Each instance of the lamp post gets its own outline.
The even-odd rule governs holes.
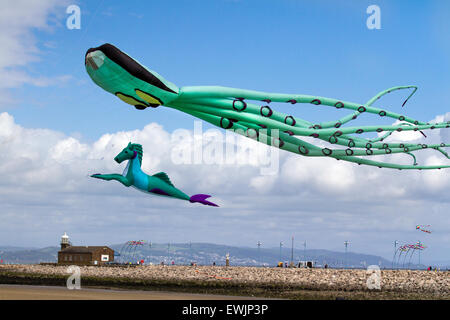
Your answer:
[[[169,254],[170,250],[170,243],[168,243],[167,254],[167,259],[168,261],[167,263],[169,266],[170,262],[170,252]]]
[[[394,269],[394,265],[396,253],[397,249],[396,249],[399,242],[396,240],[394,242],[394,254],[392,264],[392,269]]]
[[[293,265],[294,261],[293,263],[294,249],[294,236],[292,236],[291,251],[291,261],[290,266],[294,266]]]
[[[257,242],[258,252],[258,261],[260,265],[261,263],[260,250],[260,246],[263,244],[259,241]]]
[[[306,263],[306,240],[305,240],[303,245],[304,247],[304,260]]]
[[[347,248],[349,244],[349,241],[346,240],[344,243],[345,247],[345,257],[344,268],[346,268],[347,264]]]
[[[284,242],[280,241],[280,255],[279,262],[282,262],[282,249],[283,243]]]
[[[189,252],[191,263],[192,263],[194,259],[193,260],[192,249],[192,244],[190,240],[189,243]]]
[[[149,245],[150,250],[149,255],[149,264],[151,261],[151,253],[152,243],[150,240]]]

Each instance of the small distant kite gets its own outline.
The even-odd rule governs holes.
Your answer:
[[[423,232],[431,234],[432,233],[430,229],[431,225],[417,225],[416,228],[416,230],[419,230]]]
[[[136,261],[135,257],[137,248],[138,246],[140,247],[145,245],[147,241],[143,240],[131,240],[126,242],[125,242],[121,249],[120,250],[118,256],[121,256],[122,262],[127,263],[133,262]]]
[[[427,248],[427,247],[422,244],[421,242],[416,242],[418,243],[406,244],[402,245],[398,247],[394,255],[394,259],[393,262],[394,264],[397,256],[397,260],[396,264],[400,266],[400,261],[403,254],[403,265],[402,263],[403,269],[405,266],[407,258],[409,254],[409,260],[408,265],[410,265],[412,259],[415,252],[421,251]]]

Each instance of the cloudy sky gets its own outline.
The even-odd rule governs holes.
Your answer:
[[[288,1],[113,1],[1,0],[0,18],[0,245],[39,246],[57,245],[61,233],[66,231],[75,244],[91,245],[141,239],[157,242],[208,242],[255,247],[258,240],[266,247],[276,247],[281,240],[288,244],[293,234],[299,248],[306,239],[308,247],[344,251],[344,240],[350,240],[350,251],[392,256],[394,239],[404,243],[420,240],[428,247],[422,256],[427,261],[450,260],[449,171],[402,171],[360,166],[331,159],[312,159],[260,147],[252,142],[224,133],[181,113],[161,107],[153,110],[138,111],[96,86],[84,71],[84,54],[87,49],[109,41],[177,85],[220,85],[266,91],[311,94],[364,103],[378,92],[395,85],[418,84],[419,90],[401,112],[424,121],[450,121],[450,115],[450,9],[448,1],[432,1],[420,4],[403,1],[376,1],[381,10],[381,30],[368,30],[366,8],[374,1]],[[151,174],[165,170],[177,187],[189,194],[209,193],[221,208],[213,208],[144,194],[118,184],[89,178],[88,174],[122,172],[125,164],[117,165],[112,159],[131,140],[144,146],[143,170]],[[230,160],[180,164],[176,156],[180,146],[193,152],[193,143],[203,137],[205,155],[213,148],[224,150]],[[303,106],[295,111],[290,106],[278,106],[279,110],[305,119],[327,121],[344,115],[336,111]],[[419,134],[394,134],[391,139],[431,144],[450,141],[449,129],[429,131],[426,139]],[[68,29],[66,8],[73,3],[81,8],[81,29]],[[405,93],[395,93],[378,103],[400,113]],[[426,149],[417,159],[423,164],[448,164],[449,160]],[[432,225],[433,234],[429,235],[415,230],[417,224]],[[359,123],[366,124],[381,123],[379,118],[368,115]],[[181,130],[191,138],[181,142],[173,137]],[[408,157],[398,156],[387,160],[411,163]],[[211,137],[228,141],[226,145],[219,142],[211,146]],[[268,164],[277,169],[271,174],[263,174]],[[201,125],[202,133],[193,131]]]

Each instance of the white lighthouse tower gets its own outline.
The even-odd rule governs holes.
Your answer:
[[[61,237],[61,241],[60,246],[61,244],[61,250],[63,250],[71,245],[69,240],[69,236],[65,232],[63,236]]]

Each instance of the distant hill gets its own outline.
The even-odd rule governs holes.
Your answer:
[[[32,249],[36,249],[38,248],[29,247],[25,247],[9,246],[0,246],[0,253],[3,252],[12,251],[25,250]]]
[[[148,243],[140,246],[124,246],[124,244],[114,244],[109,246],[116,251],[115,262],[135,262],[142,259],[147,263],[158,264],[162,262],[169,265],[173,260],[175,264],[189,264],[193,261],[199,265],[212,265],[214,261],[218,265],[225,265],[225,256],[229,252],[231,265],[248,266],[275,266],[280,260],[280,248],[260,248],[240,247],[206,243],[192,243],[156,244],[148,245]],[[305,251],[301,249],[294,249],[294,262],[296,263],[301,260],[315,261],[319,267],[327,264],[331,267],[341,267],[364,268],[370,265],[378,265],[382,268],[391,268],[393,263],[379,256],[350,252],[346,253],[320,249],[310,249]],[[45,262],[56,262],[59,247],[49,247],[37,249],[6,247],[0,247],[0,258],[5,263],[18,263],[27,264]],[[291,248],[283,248],[281,254],[281,261],[289,263],[291,258]],[[419,267],[411,264],[411,268]]]
[[[0,247],[0,259],[3,259],[3,263],[26,264],[45,262],[57,262],[57,253],[60,247],[49,247],[38,249],[33,249],[19,248],[6,250],[2,249],[5,247]]]
[[[268,266],[275,266],[280,260],[280,252],[279,248],[260,248],[240,247],[221,245],[206,243],[192,243],[191,245],[184,243],[177,243],[175,244],[154,244],[150,247],[148,244],[141,246],[123,248],[123,245],[112,245],[111,247],[122,255],[115,258],[120,262],[132,261],[136,261],[143,258],[146,262],[159,263],[163,261],[170,264],[173,260],[176,264],[188,264],[192,261],[204,265],[209,265],[214,262],[218,265],[224,265],[226,253],[230,254],[230,265],[257,266],[265,265]],[[378,256],[348,252],[346,257],[345,253],[318,249],[310,250],[294,249],[294,263],[303,260],[314,260],[317,264],[322,265],[327,264],[331,267],[340,267],[345,266],[359,268],[374,264],[383,267],[391,267],[392,262]],[[283,248],[281,254],[281,261],[289,263],[291,258],[291,249]]]

